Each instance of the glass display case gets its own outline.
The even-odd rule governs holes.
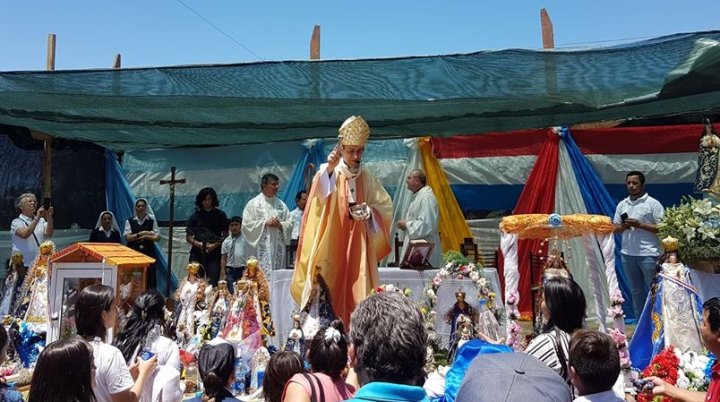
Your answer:
[[[51,259],[51,271],[49,295],[49,308],[50,324],[48,330],[48,343],[58,339],[67,338],[76,335],[75,318],[75,303],[82,288],[98,283],[110,286],[114,289],[120,310],[117,329],[108,331],[107,343],[111,342],[113,334],[124,324],[124,320],[136,297],[145,290],[146,269],[155,260],[119,244],[78,243],[53,255]]]

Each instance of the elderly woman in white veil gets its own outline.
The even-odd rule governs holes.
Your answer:
[[[88,242],[112,243],[121,243],[120,229],[114,215],[111,211],[102,211],[99,216],[95,228],[91,233]]]
[[[124,235],[127,242],[127,246],[144,254],[152,258],[156,259],[154,243],[160,240],[159,228],[152,208],[146,198],[138,198],[135,203],[135,216],[125,222]],[[155,263],[147,269],[147,278],[146,289],[152,289],[157,287]]]

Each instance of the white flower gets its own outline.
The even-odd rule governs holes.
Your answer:
[[[479,273],[475,271],[472,271],[469,276],[471,280],[476,281],[480,278]]]
[[[440,272],[439,270],[438,274],[441,279],[446,279],[448,275],[448,269],[447,265],[445,268],[440,269]]]
[[[683,232],[686,236],[688,242],[692,240],[693,239],[695,235],[696,229],[695,227],[685,225],[682,229]]]
[[[675,385],[679,388],[687,390],[690,386],[690,382],[687,377],[686,377],[681,373],[683,372],[679,372],[679,376]]]
[[[427,296],[433,299],[437,296],[436,295],[435,293],[432,289],[428,289],[426,293],[427,293]]]
[[[694,209],[693,207],[693,212],[699,214],[703,216],[706,216],[712,213],[713,209],[713,206],[710,200],[702,200],[700,201],[696,201]]]
[[[385,286],[385,291],[392,292],[396,291],[396,289],[394,285],[393,284],[389,284]]]
[[[478,279],[477,280],[477,285],[481,287],[482,287],[486,286],[487,282],[487,279],[483,277],[482,277]]]
[[[712,231],[714,230],[704,223],[703,222],[698,230],[699,233],[703,235],[703,239],[712,238],[710,239],[715,239],[715,233]]]

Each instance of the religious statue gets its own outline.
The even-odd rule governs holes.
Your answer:
[[[700,147],[698,155],[698,169],[695,182],[695,192],[705,192],[717,199],[720,195],[720,175],[717,174],[720,167],[719,153],[720,155],[720,138],[715,131],[713,126],[710,121],[705,119],[703,133],[700,139]]]
[[[269,305],[270,295],[269,285],[264,272],[259,266],[259,261],[252,257],[247,260],[247,266],[242,279],[255,283],[257,290],[257,297],[259,305],[259,310],[261,314],[261,320],[263,332],[261,333],[265,336],[271,337],[276,336]]]
[[[671,344],[682,352],[691,351],[701,353],[703,348],[700,332],[702,320],[702,303],[695,289],[691,284],[689,278],[689,270],[678,257],[678,240],[668,236],[661,241],[666,253],[660,258],[657,273],[649,295],[632,339],[629,346],[630,356],[635,367],[645,367],[655,355]]]
[[[263,379],[270,357],[269,351],[263,346],[258,348],[252,356],[250,367],[251,371],[250,376],[250,394],[254,393],[258,388],[262,387]]]
[[[210,318],[211,332],[210,330],[211,339],[217,336],[218,334],[225,326],[229,308],[227,281],[221,279],[218,283],[218,287],[211,305]]]
[[[235,296],[228,313],[226,326],[223,332],[223,337],[230,342],[242,346],[244,354],[251,356],[263,342],[261,330],[261,322],[260,305],[258,299],[258,290],[257,283],[245,279],[237,280],[234,286],[235,290]]]
[[[471,318],[463,314],[458,314],[456,321],[457,326],[453,329],[449,345],[448,353],[450,361],[453,361],[456,353],[463,344],[472,339],[477,338],[475,331],[473,322]]]
[[[337,318],[333,309],[330,293],[326,284],[320,272],[320,267],[314,268],[314,278],[312,288],[307,302],[301,311],[302,323],[302,329],[306,340],[312,340],[319,329],[329,326],[331,322]]]
[[[194,315],[198,289],[202,280],[197,276],[201,266],[198,262],[190,262],[187,266],[187,275],[181,282],[175,297],[177,306],[179,306],[179,310],[176,314],[176,335],[178,342],[181,346],[185,346],[193,336],[195,331],[194,320]]]
[[[121,280],[122,280],[118,290],[119,290],[119,327],[121,331],[124,327],[132,314],[132,303],[135,301],[132,299],[133,291],[133,276],[131,270],[125,270]]]
[[[27,272],[27,268],[24,264],[22,252],[17,251],[12,253],[8,272],[0,299],[0,316],[11,315],[9,316],[14,316],[18,305],[18,297],[25,281]]]
[[[40,246],[40,253],[31,271],[31,276],[29,279],[31,282],[31,291],[26,312],[24,317],[24,321],[30,324],[40,325],[41,330],[46,328],[48,320],[48,294],[49,276],[48,269],[51,255],[53,254],[56,245],[51,241],[44,241]]]
[[[195,305],[193,315],[194,325],[195,331],[193,335],[195,337],[202,343],[212,339],[211,335],[210,311],[211,301],[213,293],[213,286],[206,281],[201,281],[198,287],[195,300]]]
[[[557,248],[552,248],[547,256],[543,267],[542,276],[543,282],[550,278],[557,277],[572,278],[565,261]]]
[[[466,302],[466,293],[460,289],[455,293],[456,301],[453,306],[445,315],[445,322],[451,326],[450,341],[451,346],[456,341],[456,337],[458,337],[457,330],[462,322],[458,321],[461,316],[469,321],[474,333],[474,328],[478,321],[478,314],[477,310]]]
[[[293,323],[293,327],[290,331],[285,346],[285,350],[296,352],[304,363],[306,353],[305,336],[302,329],[301,322],[301,316],[298,314],[293,314],[292,317]]]

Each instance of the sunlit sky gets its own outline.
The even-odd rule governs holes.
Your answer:
[[[517,48],[536,49],[541,47],[540,10],[546,8],[554,24],[556,48],[599,46],[677,33],[720,29],[720,0],[680,1],[675,0],[633,1],[604,0],[600,1],[443,1],[369,0],[362,2],[336,1],[146,0],[127,0],[118,2],[73,0],[53,1],[3,1],[2,8],[3,22],[0,26],[0,71],[45,70],[48,33],[57,34],[56,69],[111,68],[116,53],[122,54],[122,67],[134,67],[250,62],[265,60],[300,60],[309,58],[309,41],[314,24],[321,26],[321,59],[388,57],[461,53],[492,49]]]

